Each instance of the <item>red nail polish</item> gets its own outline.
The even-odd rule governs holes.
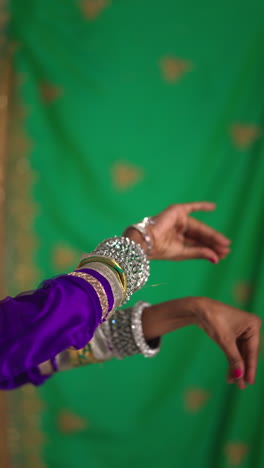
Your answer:
[[[237,379],[241,378],[243,374],[242,370],[238,368],[237,370],[236,368],[233,372],[233,376]]]
[[[212,258],[208,258],[208,259],[211,263],[216,264],[216,261]]]

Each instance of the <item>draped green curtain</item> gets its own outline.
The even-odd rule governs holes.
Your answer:
[[[138,0],[55,0],[16,0],[11,3],[12,20],[10,29],[18,87],[18,97],[25,110],[19,114],[25,134],[21,133],[14,143],[9,162],[9,272],[16,270],[9,287],[12,293],[23,287],[33,287],[42,279],[73,268],[81,252],[90,250],[102,239],[121,232],[124,227],[175,202],[206,200],[217,202],[217,212],[199,217],[232,238],[232,252],[226,260],[215,266],[205,261],[191,261],[177,264],[153,263],[149,284],[132,299],[156,302],[189,295],[205,295],[263,315],[264,295],[262,283],[264,274],[263,237],[264,157],[263,147],[264,115],[264,3],[259,0],[210,1]],[[38,393],[42,409],[34,407],[31,387],[13,393],[10,398],[18,430],[23,442],[23,453],[16,452],[16,466],[37,467],[37,461],[50,468],[72,468],[76,466],[95,468],[159,468],[226,468],[232,466],[261,468],[264,462],[263,444],[264,428],[262,411],[263,387],[263,349],[256,384],[242,392],[225,383],[226,363],[223,354],[199,329],[189,327],[164,338],[161,354],[153,360],[139,357],[89,367],[55,376]],[[35,442],[36,430],[25,436],[25,413],[27,423],[32,413],[40,415],[38,427],[44,440]]]

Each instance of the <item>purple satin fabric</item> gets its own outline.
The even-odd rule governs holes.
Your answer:
[[[72,276],[65,275],[45,281],[38,290],[20,295],[14,298],[8,297],[0,302],[0,389],[12,389],[29,382],[39,386],[49,377],[40,375],[38,365],[48,360],[54,360],[56,355],[71,346],[79,349],[85,346],[91,339],[97,327],[101,323],[102,311],[98,297],[93,287],[84,279]],[[107,294],[109,303],[113,303],[113,295],[109,282],[102,276],[104,282],[103,286]],[[83,271],[88,272],[85,268]]]

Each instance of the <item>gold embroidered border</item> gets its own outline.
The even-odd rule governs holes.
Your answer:
[[[100,362],[94,356],[91,347],[90,343],[88,343],[85,347],[79,350],[77,350],[74,348],[70,348],[67,350],[69,355],[69,358],[73,368],[75,368],[81,366],[87,365]]]
[[[24,123],[26,115],[26,109],[21,100],[20,88],[24,83],[25,77],[15,73],[13,68],[10,64],[9,97],[9,113],[10,117],[8,131],[8,158],[6,166],[6,220],[8,244],[8,255],[6,259],[6,276],[8,293],[13,294],[33,287],[39,281],[40,275],[34,264],[33,254],[37,245],[32,226],[36,210],[31,198],[31,187],[34,181],[35,177],[30,168],[29,159],[31,144],[24,130]],[[27,468],[44,468],[41,455],[43,436],[39,426],[39,416],[42,406],[37,390],[33,386],[27,385],[21,389],[8,393],[8,401],[9,405],[8,422],[10,457],[8,468],[12,467]],[[0,427],[6,426],[2,417]],[[7,468],[2,463],[2,456],[1,459],[0,468]],[[9,46],[10,54],[14,51]],[[17,266],[14,270],[14,261]]]
[[[8,108],[10,73],[10,63],[7,51],[7,42],[5,34],[5,30],[8,18],[7,15],[6,0],[0,0],[0,87],[0,257],[2,260],[0,270],[0,299],[6,296],[5,272],[6,240],[6,234],[5,230],[6,222],[5,216],[6,210],[5,204],[6,194],[6,171],[7,149]],[[10,468],[11,464],[9,451],[8,424],[9,426],[8,415],[8,394],[2,391],[0,394],[0,452],[1,468]]]

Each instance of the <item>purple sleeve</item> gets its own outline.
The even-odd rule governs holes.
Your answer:
[[[58,354],[72,345],[78,349],[85,346],[91,339],[101,320],[102,311],[99,299],[93,287],[86,281],[78,277],[65,275],[47,281],[37,290],[29,293],[21,294],[14,298],[8,297],[0,302],[0,388],[7,389],[14,388],[28,382],[38,385],[44,382],[49,377],[40,375],[37,365],[54,358]],[[110,291],[106,291],[111,302],[111,287]]]

